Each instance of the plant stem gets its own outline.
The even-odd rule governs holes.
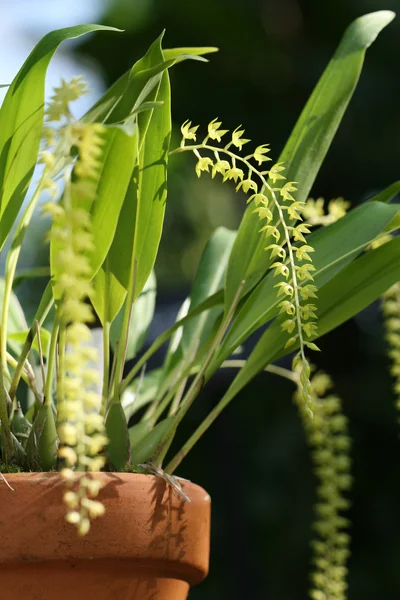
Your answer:
[[[199,314],[204,310],[207,310],[216,304],[207,304],[209,298],[195,309],[177,322],[167,330],[162,333],[142,356],[133,367],[122,382],[120,388],[122,393],[139,372],[142,367],[146,364],[149,359],[171,336],[178,328],[182,326],[191,319]],[[213,299],[213,296],[209,297]]]
[[[105,414],[109,396],[110,358],[110,329],[111,325],[110,321],[105,321],[103,327],[103,373],[102,396],[102,401],[100,414],[104,416]]]
[[[21,374],[21,377],[26,384],[32,391],[38,401],[42,402],[43,396],[40,392],[37,387],[35,376],[32,367],[28,361],[26,361]],[[16,369],[18,365],[17,361],[12,355],[7,352],[7,361],[10,366],[14,369]]]
[[[234,315],[236,307],[239,301],[245,282],[246,281],[242,280],[226,316],[223,320],[206,356],[202,365],[183,399],[179,410],[176,415],[176,419],[174,424],[175,428],[181,421],[189,409],[199,392],[204,383],[204,374],[230,324]]]
[[[3,459],[5,463],[9,464],[13,457],[13,445],[10,426],[10,422],[8,412],[8,395],[4,383],[4,379],[2,367],[0,365],[0,420],[2,427],[2,447]]]
[[[28,205],[23,214],[15,232],[9,253],[7,254],[5,273],[5,285],[1,318],[0,341],[1,366],[4,371],[8,373],[7,358],[6,360],[7,341],[8,317],[14,278],[19,257],[23,239],[42,190],[42,177]]]
[[[278,375],[291,381],[294,383],[298,384],[299,380],[297,373],[285,368],[274,365],[268,365],[263,369],[270,373]],[[246,360],[233,359],[231,360],[226,360],[221,364],[221,368],[242,368],[246,364]]]
[[[121,381],[122,383],[124,365],[127,349],[129,328],[132,312],[133,303],[135,299],[136,278],[137,270],[137,260],[135,256],[133,259],[129,282],[128,292],[124,309],[123,321],[121,331],[121,335],[117,352],[114,385],[114,402],[120,402],[121,392]]]
[[[33,323],[29,331],[17,363],[10,387],[9,394],[12,401],[15,396],[24,367],[25,362],[30,351],[31,347],[36,335],[36,321],[38,321],[40,326],[42,325],[53,304],[51,281],[49,282],[42,297],[39,307],[34,318]]]
[[[55,366],[56,360],[57,343],[60,323],[60,317],[57,310],[55,318],[51,335],[50,343],[47,361],[47,370],[45,390],[44,397],[44,403],[51,406],[52,400],[52,396],[53,374]]]
[[[64,401],[64,390],[65,368],[66,341],[66,329],[65,325],[60,325],[58,343],[58,362],[57,385],[57,391],[56,395],[57,399],[57,403],[60,404]]]

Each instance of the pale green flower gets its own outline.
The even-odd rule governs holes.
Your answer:
[[[222,122],[218,122],[217,118],[216,118],[210,122],[208,126],[208,137],[213,140],[218,140],[216,141],[221,142],[221,140],[222,136],[226,134],[229,130],[221,130],[220,128],[222,124]]]
[[[256,182],[254,181],[249,178],[241,181],[236,188],[236,192],[237,190],[238,192],[241,187],[246,194],[249,190],[251,190],[257,193],[258,189]]]
[[[213,165],[213,161],[208,157],[200,157],[198,161],[195,168],[196,173],[199,178],[200,176],[202,171],[210,172],[209,171],[209,167]]]
[[[285,168],[282,162],[281,163],[277,163],[271,167],[268,174],[273,183],[276,183],[277,180],[282,180],[286,178],[284,176],[279,173],[285,170]]]
[[[181,129],[181,131],[183,139],[184,140],[192,140],[196,141],[196,132],[199,126],[197,125],[192,127],[192,125],[191,121],[187,120],[182,124]]]
[[[247,143],[250,142],[250,139],[246,139],[242,138],[242,136],[245,132],[244,130],[240,130],[241,125],[233,131],[232,135],[232,139],[231,143],[235,146],[241,150],[242,150],[242,146]]]
[[[269,144],[263,144],[265,145],[258,146],[254,152],[253,155],[254,158],[258,163],[260,167],[262,163],[266,161],[270,161],[272,159],[266,156],[265,155],[269,152],[270,152]]]
[[[238,179],[243,179],[244,175],[243,171],[239,168],[235,166],[232,166],[231,168],[226,171],[223,181],[225,182],[226,180],[233,179],[236,183]]]

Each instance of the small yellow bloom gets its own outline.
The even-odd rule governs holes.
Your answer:
[[[237,191],[242,188],[245,193],[247,193],[250,189],[255,192],[257,193],[258,190],[256,182],[250,179],[246,179],[241,181],[236,188],[236,192]]]
[[[270,152],[269,144],[263,144],[265,145],[258,146],[254,152],[253,155],[254,158],[258,163],[260,167],[263,162],[268,161],[272,159],[266,156],[265,155],[269,152]]]
[[[238,179],[243,179],[244,175],[243,171],[240,168],[232,166],[231,168],[227,170],[223,179],[224,182],[228,180],[233,179],[235,183],[236,183]]]
[[[259,215],[260,220],[266,219],[269,221],[271,221],[273,217],[271,210],[268,207],[264,206],[258,206],[253,212]]]
[[[251,141],[250,139],[246,139],[242,138],[242,137],[245,132],[245,130],[240,130],[241,125],[233,131],[232,136],[232,144],[237,147],[241,150],[243,145]]]
[[[282,180],[286,178],[284,176],[279,173],[285,170],[285,169],[282,162],[281,163],[277,163],[270,168],[269,173],[269,177],[275,184],[277,180]]]
[[[222,122],[218,122],[217,118],[216,118],[209,123],[208,128],[208,137],[211,139],[219,141],[217,142],[221,142],[221,140],[222,136],[226,134],[229,130],[221,130],[220,128],[222,124]]]
[[[258,193],[254,194],[248,198],[247,203],[250,203],[253,199],[255,204],[257,206],[260,204],[264,204],[262,205],[268,206],[269,202],[267,197],[262,193]]]
[[[289,320],[285,320],[281,325],[282,331],[287,331],[288,333],[292,333],[292,332],[295,328],[296,325],[295,320],[291,319],[287,319]]]
[[[196,173],[199,178],[200,176],[202,171],[210,172],[209,171],[209,167],[213,165],[213,161],[208,157],[200,157],[198,161],[195,168]]]
[[[224,176],[227,170],[231,168],[231,166],[229,162],[225,160],[217,160],[214,165],[212,169],[212,178],[214,178],[217,173],[221,173]]]
[[[193,126],[192,128],[192,124],[191,121],[187,120],[182,124],[181,128],[181,132],[184,140],[187,139],[196,141],[196,132],[199,126]]]

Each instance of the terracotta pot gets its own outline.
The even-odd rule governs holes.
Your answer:
[[[0,600],[138,600],[185,600],[190,587],[201,582],[208,572],[210,520],[210,497],[201,487],[185,481],[182,486],[192,503],[183,501],[172,488],[153,476],[130,474],[100,474],[106,483],[99,496],[106,506],[106,515],[94,521],[88,535],[82,539],[77,536],[74,527],[65,522],[62,500],[63,482],[58,474],[42,473],[6,474],[12,491],[0,480]]]

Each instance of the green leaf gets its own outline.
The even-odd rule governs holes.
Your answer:
[[[9,88],[0,110],[0,250],[3,245],[15,221],[27,191],[37,160],[41,135],[44,111],[44,87],[47,68],[53,55],[62,41],[78,37],[90,32],[98,30],[106,30],[119,31],[114,28],[97,25],[83,25],[53,31],[42,38],[25,62]]]
[[[14,412],[11,424],[11,429],[16,438],[18,439],[24,449],[26,448],[27,442],[32,426],[28,419],[24,415],[19,405],[14,411]]]
[[[19,341],[12,338],[12,334],[17,334],[21,332],[26,332],[28,327],[23,310],[16,295],[12,292],[11,292],[7,326],[7,345],[13,353],[18,354],[20,347]],[[2,306],[4,301],[5,285],[4,279],[0,277],[0,306]]]
[[[154,315],[156,296],[156,278],[153,270],[142,291],[136,301],[133,305],[129,330],[128,337],[126,360],[130,360],[134,358],[144,344]],[[119,339],[123,320],[123,313],[121,310],[112,325],[110,335],[111,345],[115,352],[116,343]]]
[[[220,226],[212,235],[202,255],[190,295],[189,311],[196,308],[207,298],[223,288],[228,260],[237,233]],[[183,352],[189,359],[194,357],[197,350],[208,337],[215,322],[222,312],[219,307],[205,312],[190,321],[183,327],[181,343]]]
[[[374,41],[379,33],[396,16],[390,11],[378,11],[357,19],[347,29],[338,48],[319,81],[302,112],[278,162],[284,162],[286,170],[285,175],[288,181],[298,181],[296,199],[301,202],[306,200],[357,84],[363,63],[365,51]],[[265,239],[259,233],[259,217],[252,212],[254,208],[251,204],[247,209],[239,229],[228,266],[225,291],[225,310],[230,306],[242,280],[246,282],[242,293],[243,297],[263,277],[269,265],[264,253]]]
[[[376,201],[385,203],[389,202],[394,198],[400,193],[400,181],[396,181],[378,194],[370,198],[367,202]]]
[[[135,448],[144,438],[151,430],[153,426],[152,422],[148,419],[136,424],[129,428],[129,433],[131,448],[135,449]]]
[[[26,449],[28,469],[34,471],[49,471],[55,469],[57,460],[57,453],[58,441],[54,414],[52,406],[47,404],[42,404],[36,416],[28,438]]]
[[[8,321],[8,334],[22,332],[27,329],[27,323],[24,314],[23,310],[18,299],[16,295],[12,291],[10,298],[10,303]],[[0,306],[2,306],[4,301],[5,283],[4,278],[0,277]]]
[[[91,254],[91,264],[93,271],[93,276],[99,270],[105,259],[115,235],[120,214],[138,157],[138,132],[136,126],[129,136],[121,127],[108,126],[105,133],[105,142],[102,155],[99,159],[102,165],[99,173],[95,199],[90,208],[95,249]]]
[[[20,350],[25,342],[30,330],[18,331],[20,332],[9,333],[7,337],[8,342],[12,342],[12,347],[14,350],[18,347],[17,353],[19,354]],[[43,328],[40,328],[40,334],[43,356],[47,357],[48,348],[50,340],[51,335],[49,331]],[[38,352],[39,352],[39,346],[37,336],[36,336],[32,344],[32,348]]]
[[[179,62],[186,59],[188,57],[196,56],[200,56],[206,54],[218,52],[220,50],[216,47],[178,47],[180,48],[168,49],[163,50],[165,60],[171,60],[175,59]]]
[[[137,465],[154,460],[154,458],[159,456],[164,450],[166,445],[170,442],[171,436],[171,428],[174,422],[174,417],[168,417],[160,422],[148,433],[143,438],[142,436],[137,444],[132,445],[131,452],[131,465]]]
[[[123,407],[127,422],[141,408],[152,401],[155,397],[163,372],[162,368],[156,369],[136,378],[131,385],[127,387],[122,396],[121,402]]]
[[[316,286],[321,287],[361,253],[392,220],[394,215],[399,213],[400,205],[391,205],[370,201],[354,209],[336,223],[320,229],[308,237],[308,242],[316,250],[313,254],[313,263],[316,269],[313,274]],[[214,369],[233,353],[236,347],[242,343],[257,329],[271,319],[277,315],[279,301],[274,287],[276,281],[270,272],[250,294],[239,311],[236,319],[224,340],[220,350],[210,367]]]
[[[112,467],[118,471],[122,470],[126,467],[130,460],[130,443],[127,423],[124,412],[120,403],[112,403],[108,412],[105,424],[106,428],[106,432],[109,440],[107,447],[107,451],[108,461]]]

